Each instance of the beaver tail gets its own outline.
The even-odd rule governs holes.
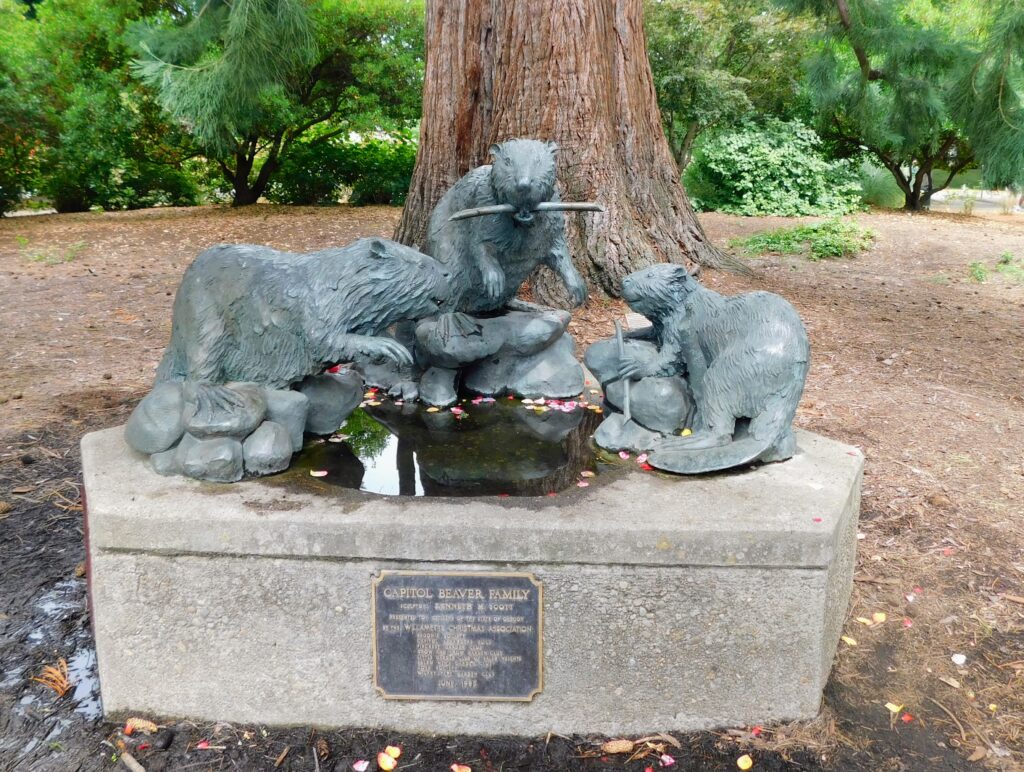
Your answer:
[[[796,450],[796,441],[791,427],[803,387],[803,379],[797,379],[767,400],[762,411],[748,423],[737,423],[733,440],[726,444],[713,447],[694,447],[689,438],[677,437],[669,438],[656,445],[649,455],[648,462],[656,468],[679,474],[696,474],[722,470],[758,461],[767,462],[781,461],[792,457]],[[694,434],[694,441],[700,439]]]

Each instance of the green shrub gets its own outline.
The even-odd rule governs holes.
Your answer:
[[[350,146],[343,181],[353,188],[348,201],[355,205],[380,204],[403,205],[408,191],[415,163],[417,148],[415,141],[407,136],[395,135],[388,139],[372,139]]]
[[[326,141],[297,143],[291,147],[276,173],[266,196],[276,203],[316,205],[334,203],[339,200],[342,186],[350,188],[349,202],[355,205],[380,204],[403,205],[410,183],[416,155],[416,143],[408,133],[397,133],[381,138],[372,138],[359,141]]]
[[[851,161],[828,159],[824,154],[820,137],[801,122],[768,119],[760,125],[748,123],[736,129],[720,133],[702,144],[686,174],[686,186],[700,208],[744,215],[829,215],[844,214],[861,208],[860,188],[857,173]]]
[[[43,154],[41,165],[42,190],[59,212],[85,211],[94,207],[106,209],[130,209],[161,205],[191,205],[197,202],[197,188],[188,174],[172,165],[153,162],[140,153],[139,136],[144,130],[137,106],[103,79],[114,81],[113,77],[97,74],[95,83],[79,85],[67,95],[68,107],[61,112],[59,138]]]
[[[300,142],[291,146],[274,176],[266,194],[268,199],[276,203],[303,205],[321,205],[338,203],[341,181],[345,167],[345,145],[323,141],[314,143]]]
[[[805,254],[811,260],[852,256],[869,247],[874,239],[874,234],[871,230],[860,226],[854,222],[833,218],[820,223],[779,229],[753,235],[748,238],[730,240],[730,246],[742,249],[750,255],[775,254]]]

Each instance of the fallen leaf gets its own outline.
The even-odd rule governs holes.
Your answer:
[[[400,747],[390,745],[385,748],[384,752],[389,756],[394,759],[398,759],[401,755],[402,752]]]
[[[904,706],[895,704],[896,703],[888,702],[885,705],[886,709],[890,711],[891,713],[896,714],[900,712]]]
[[[759,726],[754,726],[751,730],[751,734],[755,737],[759,737],[763,731],[763,727]]]
[[[309,472],[310,476],[319,478],[327,476],[328,472],[325,470],[310,470]]]
[[[980,761],[987,757],[989,751],[983,746],[978,746],[968,758],[968,762],[975,762]]]
[[[988,709],[992,712],[996,712],[998,708],[998,707],[995,703],[991,703],[988,705]]]
[[[13,510],[13,506],[8,502],[4,501],[0,501],[0,515],[5,515],[9,513]]]
[[[648,463],[644,463],[640,464],[640,468],[645,471],[653,471],[654,467]]]
[[[390,772],[396,768],[397,762],[393,757],[382,751],[378,753],[377,762],[378,766],[385,772]]]
[[[913,622],[914,621],[909,618],[904,618],[902,623],[904,628],[909,628],[913,626]]]
[[[29,485],[17,486],[19,487],[12,488],[10,492],[15,495],[22,495],[30,493],[34,491],[36,487]]]
[[[736,764],[739,769],[744,771],[749,770],[753,767],[753,760],[749,754],[744,754],[736,759]]]
[[[648,453],[642,453],[636,457],[636,463],[641,464],[647,462],[648,458]]]
[[[693,434],[692,430],[689,428],[685,428],[680,432],[680,436],[689,436]]]
[[[659,760],[661,766],[666,767],[673,766],[676,762],[675,758],[670,755],[666,754],[662,754]]]
[[[909,723],[914,720],[914,716],[908,713],[902,713],[901,720],[905,723]]]
[[[135,731],[140,731],[147,734],[151,734],[158,731],[158,726],[153,722],[143,718],[133,717],[126,720],[125,734],[130,734]]]
[[[619,754],[632,753],[636,744],[632,741],[627,739],[616,739],[605,742],[601,747],[602,752],[610,754]]]
[[[590,483],[584,480],[581,480],[577,482],[577,487],[586,488],[584,487],[589,487]]]
[[[956,653],[951,656],[951,660],[954,664],[958,666],[962,666],[966,664],[967,659],[965,655],[961,653]]]
[[[580,476],[586,478],[590,478],[595,477],[595,472],[589,470],[585,470],[580,473]]]
[[[436,413],[440,411],[440,408],[439,408],[435,406],[431,406],[426,409],[426,412],[431,413]]]
[[[365,772],[369,767],[369,760],[360,759],[352,763],[352,769],[356,772]]]
[[[195,747],[200,750],[205,750],[210,748],[210,744],[208,740],[202,740],[197,743]]]
[[[841,636],[841,640],[849,646],[858,646],[856,639],[848,636]]]
[[[956,689],[961,689],[961,684],[957,679],[950,677],[946,677],[944,676],[939,678],[940,681]]]
[[[1024,605],[1024,597],[1008,593],[1004,593],[1000,596],[1005,600],[1007,600],[1011,602]]]
[[[621,459],[626,460],[630,458],[630,454],[626,451],[620,451],[618,454]]]
[[[457,763],[453,763],[450,768],[451,772],[472,772],[471,767]]]
[[[325,760],[330,756],[331,750],[329,743],[325,738],[321,737],[316,740],[315,749],[318,759]]]
[[[856,621],[867,626],[872,626],[873,622],[871,620],[864,617],[856,617],[855,620]]]
[[[872,614],[872,620],[874,624],[881,624],[887,621],[887,615],[883,612],[876,612]]]

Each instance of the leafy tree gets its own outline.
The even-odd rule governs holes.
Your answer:
[[[985,33],[986,43],[973,65],[960,81],[954,93],[955,108],[964,119],[964,130],[974,148],[987,182],[994,187],[1009,186],[1024,187],[1024,65],[1024,2],[1020,0],[1003,0],[989,20]]]
[[[183,137],[176,135],[161,118],[159,108],[129,72],[130,51],[122,40],[127,24],[158,7],[135,0],[66,0],[37,4],[35,18],[15,25],[10,48],[4,45],[4,56],[15,56],[14,76],[6,81],[8,91],[32,120],[20,136],[32,136],[33,188],[49,196],[59,211],[81,211],[90,207],[119,208],[146,206],[158,203],[195,203],[195,190],[181,170]]]
[[[158,90],[161,105],[217,164],[234,193],[234,205],[254,204],[267,189],[275,173],[292,153],[308,157],[312,147],[354,130],[393,127],[418,117],[423,60],[422,3],[416,0],[281,0],[187,0],[138,33],[137,74]]]
[[[792,216],[844,214],[861,207],[860,188],[855,169],[849,160],[833,160],[824,153],[821,140],[813,130],[796,120],[787,122],[772,118],[755,123],[750,122],[732,130],[718,132],[700,146],[686,176],[687,189],[702,208],[749,216],[770,215]]]
[[[767,0],[645,0],[645,30],[648,38],[649,56],[666,134],[680,171],[689,164],[696,139],[707,129],[735,125],[740,119],[755,112],[783,117],[799,117],[801,102],[798,72],[808,27],[804,20],[785,16]]]
[[[1020,116],[1020,44],[1024,30],[1019,0],[988,5],[952,0],[778,0],[794,11],[808,13],[817,21],[821,34],[820,47],[810,60],[808,81],[818,118],[819,131],[837,142],[838,151],[852,154],[865,150],[891,173],[904,195],[904,209],[915,210],[928,207],[932,194],[947,187],[959,172],[973,165],[980,156],[999,168],[1002,179],[1020,178],[1020,162],[1024,148],[1024,122],[1010,116]]]
[[[0,215],[17,207],[24,195],[30,191],[37,179],[38,155],[41,145],[39,127],[42,121],[43,103],[24,78],[31,56],[30,51],[24,44],[31,22],[24,19],[22,8],[9,0],[0,0]]]

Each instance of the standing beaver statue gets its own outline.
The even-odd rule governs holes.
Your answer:
[[[249,474],[266,474],[286,469],[293,452],[302,448],[303,432],[328,433],[335,431],[361,399],[364,384],[357,373],[323,374],[326,367],[345,362],[410,365],[412,354],[384,332],[395,323],[438,314],[449,300],[447,271],[433,259],[409,247],[383,239],[362,239],[347,246],[301,255],[253,245],[219,245],[204,251],[186,270],[174,301],[171,339],[158,368],[154,389],[137,407],[126,425],[126,440],[134,449],[150,455],[155,469],[162,474],[179,473],[206,480],[233,481]]]
[[[448,405],[457,400],[460,375],[465,388],[483,394],[513,393],[525,397],[571,397],[581,392],[583,381],[571,337],[566,334],[569,313],[516,300],[521,285],[541,266],[548,266],[563,281],[573,307],[582,304],[587,296],[587,285],[574,266],[566,243],[564,211],[601,211],[599,204],[561,202],[556,189],[556,144],[528,139],[514,139],[490,146],[493,163],[470,170],[443,195],[430,216],[424,249],[451,272],[452,311],[398,332],[398,339],[416,348],[419,370],[410,377],[371,368],[367,380],[408,398],[415,395],[433,405]],[[413,391],[407,382],[418,376],[418,384]]]
[[[586,361],[611,395],[613,381],[627,382],[632,392],[631,415],[671,415],[675,426],[652,426],[629,433],[630,438],[642,437],[649,452],[648,462],[659,469],[682,474],[693,474],[730,468],[756,461],[768,462],[789,459],[797,450],[792,424],[809,367],[809,344],[806,331],[795,309],[783,297],[767,292],[753,292],[727,297],[703,287],[682,266],[661,264],[634,273],[623,279],[623,297],[631,308],[651,320],[651,326],[631,334],[633,346],[610,340],[597,342],[588,350]],[[677,378],[684,377],[687,392],[670,402],[663,401]],[[690,436],[671,436],[691,427]]]

